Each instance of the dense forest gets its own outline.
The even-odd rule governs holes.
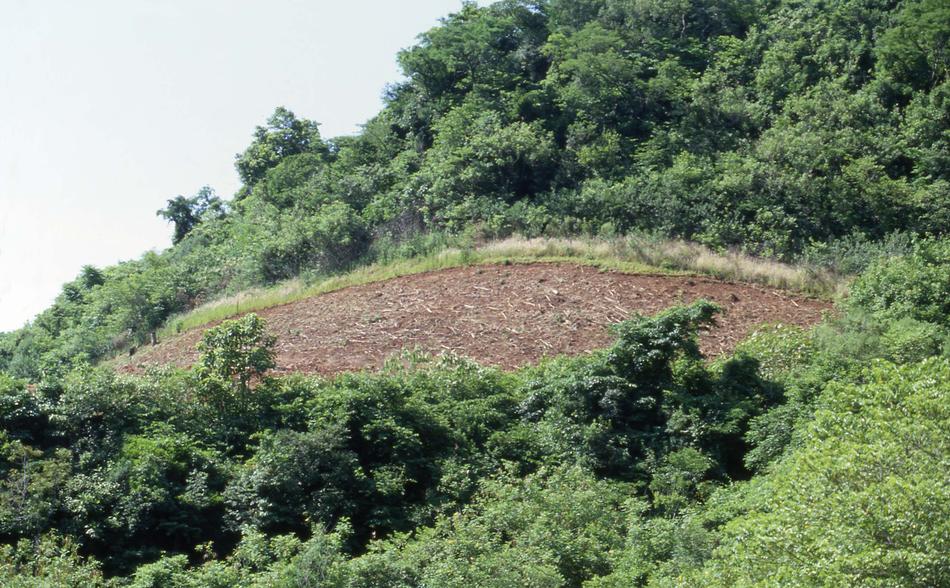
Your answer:
[[[159,213],[174,227],[170,248],[107,268],[86,267],[32,323],[0,337],[0,584],[7,586],[431,586],[950,586],[950,183],[950,6],[943,0],[506,0],[484,7],[466,3],[398,56],[405,78],[385,90],[383,109],[356,136],[323,138],[318,124],[278,107],[234,162],[243,187],[226,199],[207,187],[170,199]],[[196,366],[124,376],[102,361],[144,345],[171,319],[217,297],[292,278],[308,279],[511,234],[619,239],[634,235],[679,239],[834,273],[851,284],[833,316],[813,330],[764,326],[729,355],[711,361],[701,356],[695,338],[720,309],[703,301],[617,324],[609,349],[506,372],[454,357],[411,357],[382,371],[323,378],[274,374],[273,340],[253,313],[207,331]]]

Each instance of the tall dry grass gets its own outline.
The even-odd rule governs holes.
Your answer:
[[[638,236],[632,236],[623,240],[623,250],[618,255],[631,257],[644,264],[713,276],[724,280],[754,283],[787,290],[791,290],[827,298],[842,294],[847,281],[846,277],[834,274],[827,270],[817,269],[802,265],[794,265],[772,260],[754,257],[733,251],[723,253],[715,252],[700,244],[679,240],[661,240]]]
[[[753,283],[828,298],[841,294],[846,283],[845,277],[823,270],[754,257],[734,251],[719,253],[699,244],[680,240],[660,239],[644,236],[629,236],[610,239],[554,239],[544,238],[528,239],[514,237],[482,246],[478,251],[491,257],[567,258],[594,261],[609,265],[621,263],[642,271],[677,272],[702,274],[730,281]]]
[[[747,282],[829,298],[843,291],[845,280],[828,272],[753,257],[734,252],[718,253],[698,244],[679,240],[667,240],[644,236],[632,236],[612,238],[526,238],[516,236],[466,248],[448,248],[436,253],[382,264],[371,264],[341,275],[326,277],[310,284],[296,278],[269,288],[255,288],[207,303],[185,314],[170,318],[159,335],[164,338],[179,332],[248,312],[260,310],[347,287],[408,275],[467,265],[494,263],[570,262],[631,273],[700,274],[730,281]]]

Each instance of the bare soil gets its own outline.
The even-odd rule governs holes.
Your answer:
[[[454,268],[352,287],[257,312],[277,337],[277,371],[328,374],[382,367],[386,358],[406,348],[433,353],[451,352],[509,370],[537,362],[544,356],[585,353],[612,343],[607,326],[639,314],[650,314],[704,297],[723,307],[715,326],[701,335],[700,348],[709,358],[729,352],[761,323],[779,323],[806,326],[816,324],[831,307],[829,303],[762,287],[697,277],[628,274],[566,263],[538,263]],[[197,358],[196,345],[207,325],[139,350],[121,369],[134,373],[151,364],[191,365]]]

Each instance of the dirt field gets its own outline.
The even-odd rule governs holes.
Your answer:
[[[806,326],[818,322],[831,304],[751,285],[728,283],[705,278],[624,274],[571,264],[535,264],[531,265],[493,265],[459,268],[409,276],[345,289],[257,312],[277,337],[277,371],[330,374],[353,370],[380,368],[387,357],[402,350],[415,348],[434,353],[450,351],[508,369],[536,362],[544,356],[582,353],[608,345],[612,341],[606,325],[640,314],[651,314],[673,305],[706,297],[723,307],[717,326],[701,336],[701,350],[710,357],[726,352],[761,323],[772,322]],[[198,357],[195,348],[203,330],[199,328],[139,351],[121,370],[136,372],[148,364],[190,365]]]

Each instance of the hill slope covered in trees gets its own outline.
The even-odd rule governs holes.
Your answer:
[[[611,234],[644,231],[696,240],[713,248],[738,247],[752,253],[853,271],[865,265],[870,242],[885,240],[891,251],[906,252],[910,234],[943,233],[950,224],[950,87],[948,83],[948,9],[942,0],[708,1],[584,1],[500,2],[484,9],[467,5],[398,56],[406,78],[387,89],[384,109],[357,136],[323,140],[316,124],[279,107],[235,161],[244,186],[231,202],[222,202],[210,188],[171,200],[161,213],[174,223],[174,248],[105,270],[87,268],[33,324],[0,344],[0,366],[29,379],[66,370],[74,359],[94,360],[144,340],[170,316],[219,295],[304,274],[331,272],[391,254],[397,242],[407,254],[426,246],[412,235],[476,233],[495,238],[517,231],[526,235]]]
[[[279,107],[235,161],[244,187],[224,201],[209,188],[170,200],[159,213],[174,225],[173,246],[103,270],[88,266],[35,321],[0,338],[0,584],[7,586],[681,586],[937,586],[950,584],[950,437],[950,242],[950,8],[943,0],[540,0],[464,6],[398,56],[406,79],[387,89],[383,108],[357,136],[324,139],[316,124]],[[704,300],[618,324],[609,347],[585,357],[556,359],[511,373],[461,359],[408,356],[379,373],[273,377],[273,343],[255,314],[208,331],[196,367],[121,376],[98,361],[142,344],[170,317],[220,296],[294,277],[308,278],[509,234],[679,238],[856,277],[836,316],[812,330],[765,326],[715,362],[701,357],[695,338],[718,310]]]

